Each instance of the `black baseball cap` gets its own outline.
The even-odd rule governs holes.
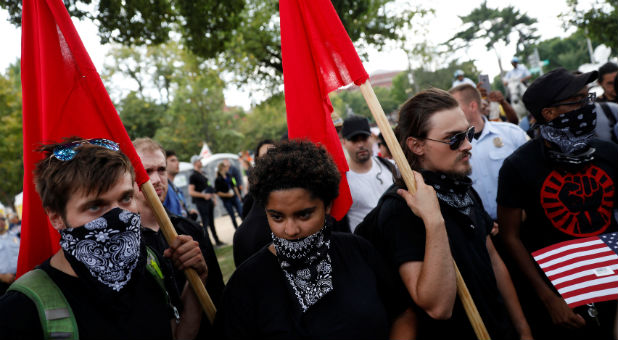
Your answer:
[[[371,135],[368,119],[364,117],[360,116],[352,116],[344,120],[342,129],[341,134],[344,138],[349,140],[353,138],[353,137],[357,135],[362,134],[369,136]]]
[[[558,68],[547,73],[539,77],[531,84],[523,95],[522,99],[526,107],[539,123],[544,123],[545,121],[541,113],[542,109],[546,108],[553,104],[574,96],[576,94],[589,83],[595,81],[598,77],[598,72],[594,71],[575,75],[563,68]]]

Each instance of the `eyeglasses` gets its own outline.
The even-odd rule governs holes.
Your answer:
[[[596,99],[596,93],[592,92],[588,94],[583,98],[577,101],[571,102],[558,103],[550,105],[549,107],[567,106],[576,105],[581,106],[593,103]]]
[[[450,137],[448,141],[426,138],[425,139],[446,144],[448,144],[451,150],[457,150],[461,145],[464,139],[468,139],[470,143],[474,137],[475,131],[474,126],[470,126],[466,131],[458,133]]]
[[[99,138],[95,139],[89,139],[77,141],[61,145],[55,147],[53,151],[53,156],[57,159],[63,161],[69,161],[73,159],[78,152],[76,149],[80,146],[84,144],[90,144],[100,146],[113,151],[119,151],[119,146],[116,142],[106,139]]]

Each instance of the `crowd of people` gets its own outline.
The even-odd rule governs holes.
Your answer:
[[[464,298],[457,293],[457,275],[461,275],[489,336],[494,339],[617,338],[617,295],[573,306],[565,300],[568,292],[550,280],[532,254],[562,242],[597,236],[616,250],[618,157],[616,90],[618,66],[609,62],[598,71],[582,73],[557,68],[533,80],[529,71],[513,57],[513,68],[504,79],[505,84],[516,82],[526,87],[520,98],[527,112],[522,117],[501,93],[471,81],[458,71],[452,89],[427,88],[401,104],[394,133],[417,182],[414,191],[406,186],[383,136],[373,136],[368,119],[359,116],[333,117],[349,167],[346,176],[353,202],[346,216],[339,221],[330,216],[342,176],[325,148],[305,140],[259,141],[255,151],[255,163],[248,171],[248,194],[238,170],[225,160],[218,164],[216,178],[206,177],[200,156],[194,156],[187,190],[197,210],[191,209],[185,196],[172,182],[179,171],[177,155],[149,138],[138,138],[132,143],[178,236],[172,243],[164,238],[161,223],[135,182],[134,167],[113,140],[72,138],[40,147],[44,157],[35,168],[36,189],[51,223],[60,235],[60,251],[15,281],[15,272],[19,227],[9,229],[4,216],[0,216],[0,280],[8,291],[0,298],[0,335],[4,339],[80,338],[280,338],[373,338],[412,339],[475,338],[476,331],[464,308]],[[234,225],[233,252],[236,269],[226,285],[213,248],[223,245],[214,226],[214,204],[219,196]],[[213,322],[209,322],[183,271],[189,267],[197,273],[218,311]],[[615,289],[618,256],[614,263],[595,274],[606,282],[600,289]],[[604,90],[598,98],[588,88],[596,80]],[[602,255],[588,251],[586,259],[593,263]],[[579,275],[566,271],[561,280]],[[237,226],[236,213],[243,222]]]

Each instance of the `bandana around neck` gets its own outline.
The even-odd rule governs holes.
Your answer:
[[[140,215],[119,208],[115,208],[98,218],[79,227],[62,229],[60,233],[61,237],[60,244],[68,261],[79,277],[100,287],[105,291],[120,292],[129,282],[136,267],[145,267],[145,247],[142,251],[140,224]]]
[[[474,203],[469,191],[472,183],[469,177],[457,177],[443,173],[422,170],[421,172],[426,183],[435,189],[438,199],[451,207],[456,209],[467,216],[471,213],[471,209]]]
[[[321,230],[305,238],[298,240],[289,240],[277,237],[271,233],[278,261],[286,277],[287,281],[303,312],[305,312],[313,305],[328,293],[333,290],[331,259],[329,255],[331,232],[325,224]]]

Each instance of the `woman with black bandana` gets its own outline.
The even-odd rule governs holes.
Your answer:
[[[265,206],[273,242],[242,263],[228,282],[216,323],[225,338],[370,338],[388,338],[392,311],[385,277],[380,270],[379,256],[368,242],[353,235],[334,232],[326,221],[333,201],[337,197],[340,174],[326,151],[307,141],[291,141],[280,143],[257,161],[249,180],[252,196]],[[407,326],[412,324],[401,322]]]

